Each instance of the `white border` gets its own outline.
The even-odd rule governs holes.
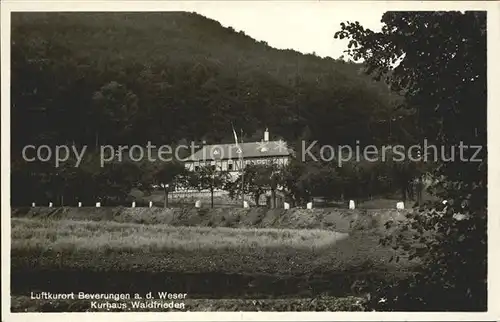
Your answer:
[[[93,321],[97,319],[123,321],[208,321],[255,321],[259,320],[274,321],[326,321],[334,319],[349,321],[387,321],[391,320],[410,321],[464,321],[499,320],[500,287],[499,278],[500,213],[500,200],[497,193],[500,180],[499,162],[500,150],[495,138],[500,141],[500,128],[495,122],[500,119],[500,102],[499,97],[500,81],[499,54],[500,40],[500,3],[493,1],[453,2],[384,1],[329,1],[325,2],[313,1],[165,1],[138,1],[134,2],[120,1],[37,1],[7,1],[3,0],[1,4],[1,122],[1,161],[2,257],[2,320],[30,321],[34,319],[42,321],[67,321],[70,317],[76,321]],[[116,313],[10,313],[10,64],[10,12],[15,11],[194,11],[203,7],[215,7],[223,11],[242,10],[248,6],[254,7],[297,5],[347,6],[354,11],[370,10],[375,7],[382,10],[487,10],[488,32],[488,209],[488,286],[489,292],[487,313],[473,313],[451,312],[436,313],[422,312],[396,312],[392,313],[380,312],[218,312]]]

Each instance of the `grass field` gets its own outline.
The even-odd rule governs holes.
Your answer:
[[[207,213],[193,212],[176,212],[151,209],[149,218],[146,209],[137,214],[119,209],[114,211],[103,208],[94,213],[95,209],[74,209],[27,212],[18,210],[12,218],[11,287],[13,296],[12,309],[16,311],[85,311],[88,305],[80,303],[50,303],[26,299],[31,291],[60,293],[78,290],[90,293],[111,292],[119,293],[176,291],[188,293],[193,310],[289,310],[288,303],[294,303],[296,310],[328,310],[350,296],[360,296],[356,285],[375,285],[404,277],[411,272],[414,263],[403,260],[397,263],[388,261],[395,251],[378,244],[382,232],[373,218],[363,213],[330,213],[323,211],[267,212],[249,212],[247,216],[216,210]],[[208,227],[209,223],[227,224],[228,220],[238,228],[220,227]],[[344,310],[359,307],[348,301]],[[324,305],[315,306],[319,297],[324,298]],[[293,228],[275,228],[280,227],[324,227],[303,229]],[[376,218],[390,216],[377,211]],[[254,305],[255,298],[264,306]],[[336,231],[335,227],[341,227],[342,232]]]
[[[13,249],[49,250],[58,251],[73,250],[77,251],[86,250],[99,252],[111,249],[116,251],[125,250],[144,252],[162,251],[171,249],[182,250],[198,250],[228,248],[245,248],[290,247],[302,249],[318,249],[332,244],[339,240],[346,238],[348,234],[324,230],[275,229],[271,228],[266,229],[189,227],[174,227],[166,225],[150,225],[130,224],[111,222],[103,222],[60,220],[56,221],[21,218],[12,218],[12,245]]]

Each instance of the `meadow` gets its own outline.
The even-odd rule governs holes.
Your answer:
[[[322,310],[335,307],[345,310],[359,310],[359,299],[369,287],[411,274],[414,263],[407,261],[389,262],[395,251],[377,243],[383,234],[378,221],[362,213],[351,212],[342,214],[324,210],[285,212],[265,211],[234,214],[231,210],[176,212],[158,209],[80,209],[68,210],[18,210],[13,212],[11,258],[13,311],[63,311],[71,310],[84,311],[89,308],[86,304],[51,303],[29,300],[28,296],[32,291],[69,292],[76,290],[92,293],[102,292],[133,293],[161,292],[167,290],[189,293],[190,310],[225,310],[258,309],[289,310],[288,303],[294,303],[296,310]],[[140,214],[128,223],[132,211]],[[314,309],[307,303],[316,303]],[[231,227],[221,227],[229,222]]]
[[[260,229],[215,227],[175,227],[163,224],[153,225],[130,224],[113,222],[101,222],[66,220],[45,220],[21,218],[12,218],[12,249],[26,250],[83,251],[104,252],[109,249],[119,251],[150,252],[172,250],[199,250],[229,248],[233,249],[246,248],[289,247],[300,249],[319,249],[347,237],[347,233],[315,229],[308,230],[264,228]]]

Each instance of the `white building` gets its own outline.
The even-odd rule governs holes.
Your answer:
[[[269,141],[269,130],[264,131],[263,139],[259,142],[248,142],[236,144],[225,144],[205,145],[185,160],[185,165],[188,170],[195,171],[198,167],[203,166],[210,165],[222,171],[228,171],[235,179],[244,166],[251,163],[258,164],[273,162],[279,165],[286,165],[289,161],[292,151],[288,148],[287,143],[281,140],[275,141]]]

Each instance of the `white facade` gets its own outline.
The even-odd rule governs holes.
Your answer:
[[[222,144],[206,145],[189,157],[185,162],[186,169],[190,171],[196,171],[199,167],[212,166],[221,171],[227,171],[233,178],[237,178],[243,168],[249,164],[266,164],[273,163],[279,166],[284,166],[288,164],[291,153],[287,146],[286,142],[281,140],[277,141],[269,141],[269,132],[267,128],[263,135],[263,139],[259,142],[249,142],[234,144]]]
[[[278,157],[252,158],[240,160],[230,160],[218,160],[196,161],[187,161],[185,164],[186,169],[191,171],[195,171],[198,167],[203,166],[211,165],[222,171],[239,172],[241,169],[242,160],[244,165],[253,164],[259,164],[274,163],[278,165],[287,165],[289,161],[289,157]]]

